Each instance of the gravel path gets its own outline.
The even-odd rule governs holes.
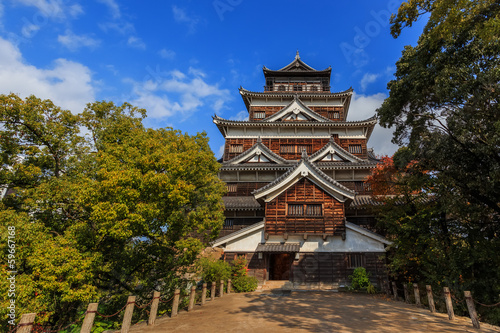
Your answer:
[[[425,333],[472,332],[500,332],[500,328],[482,323],[480,330],[473,329],[469,318],[459,317],[453,321],[449,321],[446,314],[431,314],[428,310],[400,302],[396,302],[379,295],[371,295],[314,291],[274,293],[264,292],[225,295],[222,299],[216,299],[202,307],[197,305],[194,311],[189,313],[182,311],[176,318],[160,317],[152,328],[141,323],[132,327],[131,332],[142,333],[171,332],[188,332],[192,333],[229,332],[334,332],[338,333],[349,332],[421,332]]]

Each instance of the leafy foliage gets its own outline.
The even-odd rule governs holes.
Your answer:
[[[0,96],[0,157],[2,161],[0,180],[16,192],[3,200],[0,212],[2,230],[16,224],[18,245],[16,261],[18,285],[23,286],[17,299],[18,313],[45,311],[45,316],[37,316],[37,321],[54,326],[73,320],[80,309],[91,299],[105,298],[110,312],[123,305],[128,294],[133,293],[144,299],[153,289],[167,293],[187,282],[184,277],[202,248],[218,234],[223,220],[222,196],[226,188],[217,176],[219,166],[208,145],[208,139],[204,133],[192,136],[167,128],[154,130],[143,128],[144,111],[126,103],[117,107],[111,102],[94,102],[80,114],[74,115],[34,96],[23,100],[12,94]],[[5,248],[1,248],[2,257],[7,253]]]
[[[351,281],[350,289],[355,290],[359,290],[366,289],[367,291],[370,290],[370,292],[374,290],[372,285],[369,279],[369,273],[367,273],[365,268],[363,267],[358,267],[354,269],[353,274],[348,276],[348,277]]]
[[[500,78],[500,2],[493,0],[469,1],[412,0],[404,2],[396,15],[391,18],[391,32],[394,37],[424,15],[428,16],[428,21],[416,46],[406,46],[396,68],[395,79],[389,82],[390,95],[377,111],[382,126],[395,126],[394,143],[407,144],[408,148],[395,154],[393,164],[385,163],[386,175],[397,187],[386,188],[394,196],[385,198],[381,210],[381,221],[391,234],[396,236],[391,268],[393,273],[402,276],[407,280],[417,279],[436,286],[447,284],[459,294],[465,289],[471,290],[476,299],[484,303],[496,303],[500,288],[500,258],[498,254],[500,246],[500,111],[498,103]],[[478,311],[485,320],[500,324],[500,313],[479,307]],[[376,182],[383,179],[375,174]]]
[[[230,264],[222,260],[211,260],[207,258],[202,258],[199,263],[201,270],[201,274],[202,280],[208,283],[217,282],[223,280],[225,281],[231,277],[231,268]]]
[[[233,287],[236,292],[251,292],[256,290],[258,285],[258,280],[254,277],[248,276],[247,260],[243,257],[238,257],[233,261],[232,274],[232,278],[231,276]]]

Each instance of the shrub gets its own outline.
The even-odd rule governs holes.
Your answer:
[[[247,273],[248,272],[246,259],[243,257],[238,257],[233,261],[232,272],[232,277],[231,277],[234,290],[237,292],[247,292],[256,291],[258,283],[257,278],[248,276]]]
[[[354,270],[353,274],[348,277],[351,281],[351,284],[350,289],[355,290],[365,289],[369,292],[375,291],[374,290],[374,288],[369,279],[369,273],[366,272],[365,268],[361,267],[359,267]]]
[[[199,263],[201,270],[201,274],[203,281],[209,283],[213,282],[217,282],[221,280],[226,280],[230,278],[232,269],[230,265],[226,262],[221,260],[213,261],[206,258],[201,258]]]
[[[256,290],[258,285],[258,280],[254,277],[249,276],[245,275],[237,278],[236,277],[233,283],[233,287],[236,292],[251,292]]]

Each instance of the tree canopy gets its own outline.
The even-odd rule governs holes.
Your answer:
[[[392,253],[392,272],[407,281],[418,278],[435,285],[446,283],[460,290],[466,287],[485,303],[496,303],[500,290],[500,255],[500,111],[499,107],[500,59],[500,2],[493,0],[451,0],[412,0],[404,2],[391,20],[391,33],[396,38],[416,21],[424,17],[428,20],[416,46],[406,46],[396,66],[395,78],[388,83],[389,96],[377,111],[381,126],[395,126],[393,142],[408,146],[395,154],[394,159],[387,159],[371,178],[375,194],[384,195],[392,192],[381,207],[381,222],[395,238],[396,247]],[[494,310],[487,312],[482,307],[478,311],[498,325],[500,321],[500,312]]]
[[[41,100],[33,96],[23,99],[13,94],[0,96],[0,154],[2,161],[0,180],[16,192],[0,202],[0,224],[2,231],[2,256],[7,255],[6,238],[8,226],[16,226],[16,267],[19,290],[17,299],[18,313],[32,311],[46,313],[37,320],[56,326],[73,318],[90,299],[105,298],[111,303],[122,299],[130,293],[145,296],[153,290],[168,292],[184,283],[185,275],[201,249],[219,233],[223,219],[222,196],[226,188],[217,176],[219,165],[209,147],[205,132],[191,136],[169,128],[149,129],[142,125],[146,112],[127,103],[117,106],[110,102],[90,103],[78,116],[61,109],[48,100]],[[7,300],[2,300],[1,316],[6,314]],[[6,294],[7,282],[2,280],[0,287],[2,294]],[[4,273],[9,268],[1,266]]]

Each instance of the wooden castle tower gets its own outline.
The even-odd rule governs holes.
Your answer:
[[[294,61],[279,70],[270,70],[264,66],[265,86],[263,92],[252,92],[240,87],[240,92],[249,113],[249,121],[227,120],[214,115],[213,120],[225,139],[224,153],[221,162],[220,178],[226,182],[228,192],[224,198],[226,219],[222,233],[212,246],[223,248],[225,260],[231,261],[238,256],[245,256],[249,264],[249,272],[263,282],[270,280],[286,280],[295,288],[335,288],[344,284],[354,268],[363,266],[370,272],[373,284],[380,284],[385,277],[385,247],[389,242],[373,231],[374,220],[364,204],[371,202],[370,191],[364,181],[378,162],[367,144],[376,122],[375,117],[361,121],[347,121],[353,89],[340,92],[330,92],[331,68],[316,70],[304,63],[297,52]]]

